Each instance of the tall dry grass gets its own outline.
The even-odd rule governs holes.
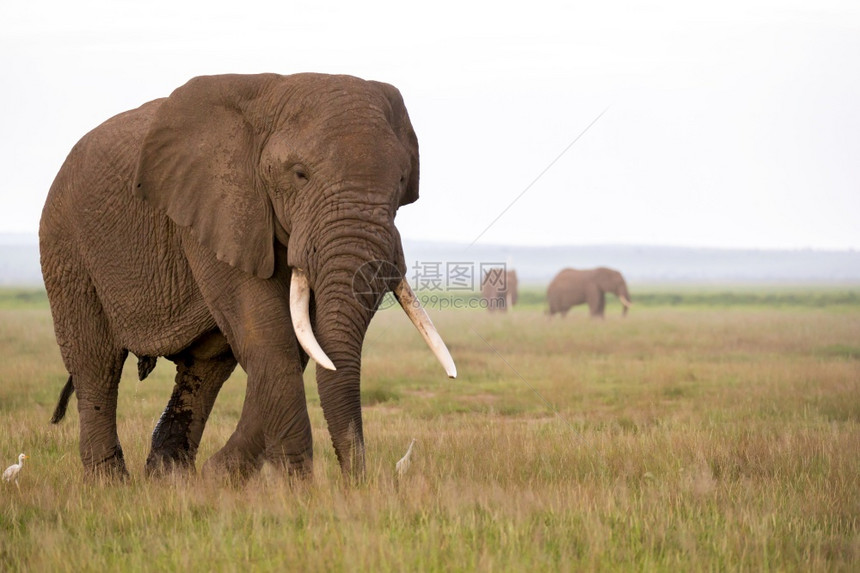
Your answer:
[[[363,395],[368,464],[367,482],[352,488],[341,483],[310,370],[307,376],[308,401],[315,434],[315,475],[309,482],[291,483],[268,468],[241,488],[193,477],[142,478],[150,433],[171,391],[172,367],[162,359],[150,379],[138,383],[131,363],[120,389],[120,434],[132,476],[125,484],[84,480],[77,453],[77,415],[74,409],[59,427],[47,423],[65,377],[46,308],[0,309],[0,459],[11,464],[20,450],[30,455],[19,484],[0,486],[0,571],[42,571],[429,570],[757,570],[852,571],[860,566],[860,308],[720,308],[657,306],[635,309],[625,321],[612,312],[604,322],[587,320],[582,313],[550,321],[537,309],[492,316],[482,312],[438,312],[433,317],[457,361],[460,378],[448,381],[404,317],[390,310],[377,315],[365,345]],[[237,371],[218,399],[200,448],[203,461],[227,440],[239,417],[245,377]],[[401,482],[394,479],[394,464],[414,436],[418,440],[410,473]]]

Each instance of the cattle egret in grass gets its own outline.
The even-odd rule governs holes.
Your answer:
[[[406,453],[396,464],[396,471],[398,476],[401,477],[406,473],[408,469],[410,464],[410,460],[413,449],[416,439],[413,438]]]
[[[23,466],[23,460],[28,459],[28,456],[21,452],[18,457],[18,463],[10,466],[4,471],[2,475],[3,479],[7,482],[14,481],[17,487],[19,487],[18,482],[18,476]]]

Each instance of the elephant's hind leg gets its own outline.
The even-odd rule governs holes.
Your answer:
[[[221,387],[236,367],[237,363],[227,342],[219,332],[205,335],[189,348],[176,356],[170,357],[176,364],[177,370],[173,393],[153,433],[151,449],[146,462],[147,475],[175,469],[193,470],[198,449],[207,420]]]
[[[52,275],[46,275],[46,287],[51,297],[57,335],[66,367],[72,377],[78,405],[80,432],[80,455],[85,469],[95,474],[124,476],[128,474],[117,432],[116,412],[119,382],[127,353],[115,340],[95,289],[87,276],[71,263],[75,258],[71,255],[66,261],[67,267],[62,282],[54,280]]]
[[[127,473],[123,452],[118,436],[116,415],[119,381],[127,352],[121,349],[107,349],[98,356],[91,357],[90,365],[76,369],[72,374],[78,399],[78,407],[80,422],[80,454],[84,467],[92,473],[125,477]]]

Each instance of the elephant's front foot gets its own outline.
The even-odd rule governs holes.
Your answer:
[[[305,455],[295,460],[291,460],[287,466],[287,473],[290,478],[303,479],[309,479],[313,473],[313,463],[312,456]]]
[[[229,443],[209,459],[203,466],[203,475],[208,478],[225,479],[234,483],[241,483],[259,472],[265,462],[261,451],[256,453],[251,450],[244,450],[233,447]]]
[[[272,465],[292,479],[307,479],[311,477],[313,472],[313,454],[312,447],[302,452],[292,454],[284,451],[280,448],[270,448],[266,455],[267,459]]]

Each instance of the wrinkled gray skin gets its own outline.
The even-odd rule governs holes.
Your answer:
[[[549,304],[549,315],[559,313],[564,317],[571,307],[581,304],[588,303],[591,318],[603,318],[605,307],[605,293],[609,292],[626,299],[631,300],[625,280],[619,271],[604,267],[594,269],[580,270],[569,268],[564,269],[557,274],[548,287],[547,296]],[[626,305],[622,304],[623,309],[622,314],[626,316],[628,309]]]
[[[110,119],[89,133],[73,148],[53,183],[42,216],[40,234],[42,267],[62,356],[79,401],[81,459],[87,471],[126,475],[116,420],[118,382],[128,351],[141,358],[141,376],[149,372],[153,357],[163,356],[177,364],[173,395],[154,432],[147,472],[169,467],[192,468],[204,426],[222,384],[239,363],[248,375],[246,396],[238,426],[224,447],[208,460],[203,470],[245,476],[259,469],[265,460],[301,475],[311,470],[312,440],[302,377],[308,358],[295,337],[288,306],[292,268],[305,269],[313,292],[311,319],[316,338],[338,370],[316,369],[320,398],[339,463],[345,473],[360,477],[364,468],[364,444],[359,390],[362,342],[383,292],[394,286],[391,279],[353,279],[357,268],[370,261],[386,261],[405,272],[401,243],[394,221],[397,208],[418,199],[418,145],[399,91],[389,85],[345,76],[264,74],[196,77],[170,95]]]
[[[501,267],[488,270],[482,280],[482,298],[487,309],[491,312],[499,311],[503,312],[507,312],[508,308],[516,304],[518,297],[518,282],[517,275],[515,270],[507,270]],[[504,277],[501,273],[505,273]]]

